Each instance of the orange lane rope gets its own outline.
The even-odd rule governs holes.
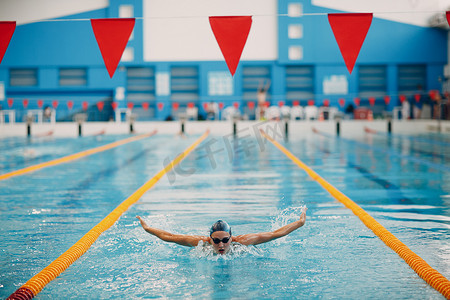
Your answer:
[[[95,226],[77,242],[53,262],[29,280],[15,292],[7,298],[10,299],[31,299],[37,295],[47,284],[58,276],[86,252],[102,233],[111,227],[128,208],[139,200],[143,194],[156,184],[164,175],[178,164],[205,139],[209,135],[209,131],[207,131],[183,152],[179,155],[168,165],[133,193],[99,223]]]
[[[352,211],[355,215],[359,217],[364,224],[370,229],[388,246],[393,250],[423,279],[431,286],[447,298],[445,299],[450,299],[450,281],[436,270],[431,267],[420,257],[412,251],[403,243],[385,228],[358,205],[345,195],[321,177],[284,147],[261,130],[262,135],[302,169],[313,179],[316,181],[334,197]]]
[[[0,174],[0,181],[16,176],[18,176],[45,168],[68,162],[84,157],[101,152],[107,150],[132,142],[146,138],[156,134],[156,130],[153,132],[136,136],[131,137],[98,147],[90,149],[56,159],[46,162],[31,166],[4,174]]]

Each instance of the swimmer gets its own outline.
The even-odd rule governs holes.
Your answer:
[[[238,243],[244,245],[255,245],[268,242],[282,237],[303,226],[306,221],[306,207],[304,207],[299,219],[276,230],[271,232],[266,232],[246,234],[236,236],[232,236],[231,228],[227,222],[220,220],[212,225],[209,236],[186,235],[180,234],[173,234],[157,228],[149,227],[143,219],[139,216],[137,216],[143,229],[149,233],[159,238],[164,241],[178,244],[183,246],[196,247],[201,240],[204,243],[208,243],[212,245],[215,253],[224,255],[230,250],[231,242]]]

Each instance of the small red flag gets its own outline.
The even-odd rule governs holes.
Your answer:
[[[104,103],[105,102],[101,101],[97,103],[97,107],[99,111],[102,111],[104,107]]]
[[[419,103],[421,98],[421,95],[419,94],[415,94],[414,97],[416,102]]]

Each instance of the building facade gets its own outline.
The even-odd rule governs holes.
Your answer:
[[[272,105],[305,105],[313,99],[317,107],[326,102],[342,111],[358,97],[361,106],[369,106],[369,98],[375,99],[375,105],[389,111],[399,104],[400,98],[404,97],[413,104],[429,102],[429,90],[442,90],[444,67],[447,63],[447,33],[446,29],[421,26],[386,19],[375,16],[352,73],[347,70],[327,18],[327,13],[338,13],[343,11],[315,5],[310,1],[290,0],[265,0],[227,1],[226,5],[220,1],[132,0],[97,1],[101,8],[57,17],[58,21],[44,20],[18,25],[0,67],[0,105],[3,110],[16,110],[16,121],[23,121],[28,110],[39,110],[48,107],[55,109],[57,121],[71,121],[76,113],[86,111],[90,121],[104,121],[114,118],[113,101],[119,109],[131,108],[138,120],[163,120],[175,117],[189,106],[197,107],[200,119],[206,117],[206,103],[220,103],[220,107],[235,106],[249,118],[253,118],[258,86],[270,83],[267,99]],[[253,15],[253,25],[236,74],[231,77],[208,23],[208,15]],[[89,19],[131,17],[136,18],[135,28],[113,78],[108,77]]]

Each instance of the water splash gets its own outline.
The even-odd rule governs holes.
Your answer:
[[[289,207],[277,212],[275,218],[271,223],[271,230],[274,231],[282,227],[299,219],[300,216],[303,210],[307,208],[305,204],[304,206],[296,207]],[[273,241],[279,245],[284,242],[285,242],[286,238],[286,236]]]
[[[306,205],[298,207],[289,207],[277,212],[276,215],[275,220],[273,220],[271,224],[272,228],[272,231],[284,226],[296,220],[298,220],[302,212],[306,207]]]
[[[248,257],[264,257],[264,252],[255,246],[249,245],[251,246],[247,246],[237,243],[232,243],[230,247],[230,251],[225,255],[221,255],[214,252],[212,245],[200,241],[200,243],[190,251],[190,256],[194,258],[205,258],[212,261],[227,260],[231,260],[239,258]]]

